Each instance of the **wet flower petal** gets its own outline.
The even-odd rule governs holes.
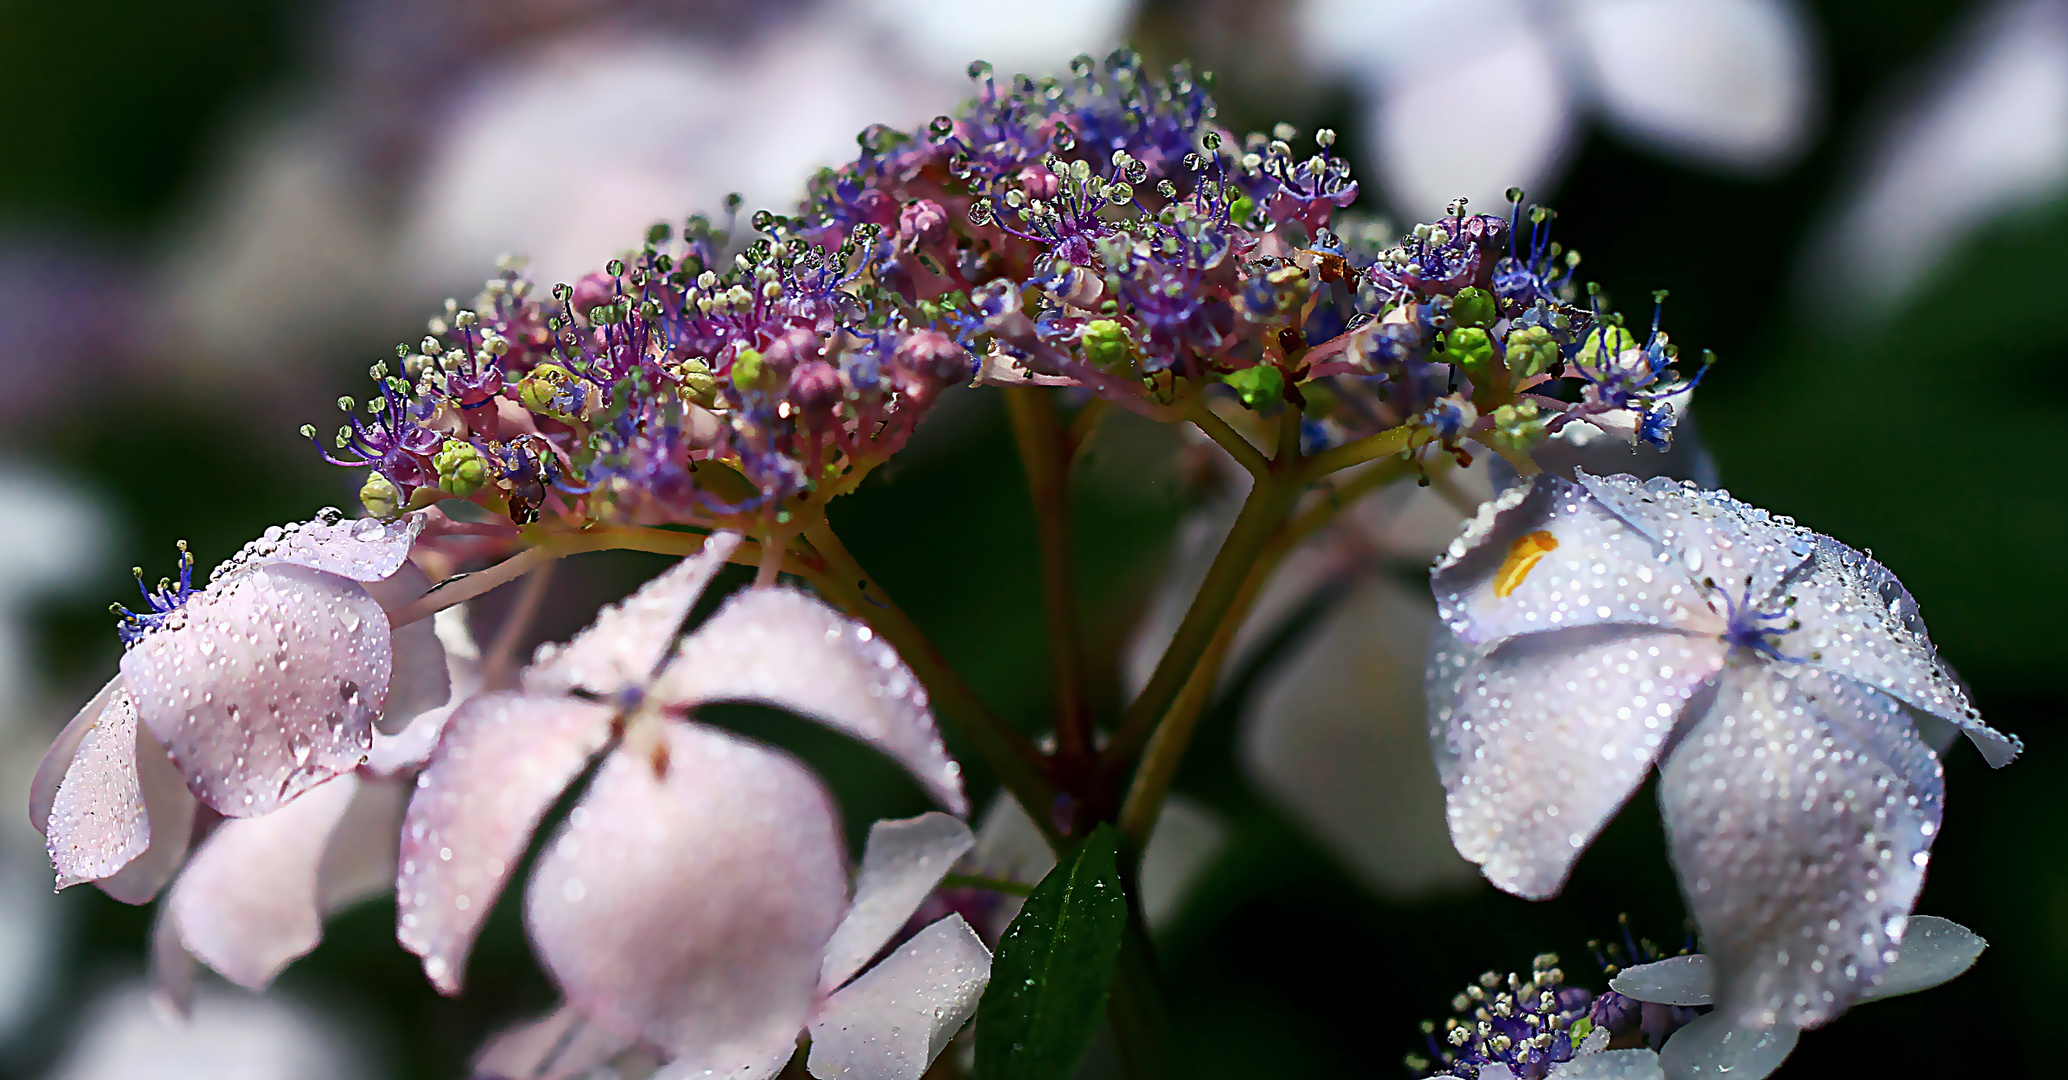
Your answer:
[[[522,855],[539,820],[610,737],[611,707],[566,697],[527,697],[514,692],[495,692],[472,697],[453,713],[435,758],[419,777],[403,822],[397,880],[398,942],[424,959],[425,975],[445,994],[457,993],[475,935]]]
[[[1812,50],[1802,13],[1784,0],[1591,0],[1573,5],[1578,40],[1591,66],[1592,84],[1610,123],[1643,143],[1701,163],[1757,172],[1781,164],[1801,148],[1815,113]]]
[[[850,910],[827,945],[821,977],[821,989],[829,992],[846,982],[888,943],[957,861],[976,842],[972,833],[958,818],[931,811],[911,819],[875,822],[871,827]]]
[[[410,513],[389,522],[371,518],[345,519],[330,511],[312,520],[269,529],[211,576],[219,579],[227,576],[236,567],[264,562],[286,563],[321,571],[359,582],[373,582],[388,578],[404,566],[407,556],[427,518],[421,513]]]
[[[484,1078],[512,1077],[527,1080],[578,1080],[611,1073],[591,1073],[632,1045],[634,1040],[613,1033],[589,1021],[577,1011],[564,1005],[540,1019],[509,1028],[492,1037],[473,1062],[473,1075]]]
[[[1648,1049],[1624,1049],[1603,1051],[1578,1056],[1554,1068],[1549,1074],[1550,1080],[1667,1080],[1659,1056]]]
[[[602,608],[591,625],[565,645],[542,645],[532,665],[523,674],[524,691],[533,695],[564,693],[577,688],[606,697],[652,679],[681,625],[715,573],[722,568],[741,540],[738,533],[723,532],[712,535],[700,553],[689,557],[647,583],[621,603]]]
[[[1874,687],[1907,704],[1957,725],[1966,733],[1993,768],[2008,764],[2022,750],[2022,741],[1998,732],[1983,723],[1956,675],[1940,660],[1926,632],[1915,601],[1894,575],[1870,557],[1828,537],[1819,537],[1811,572],[1786,587],[1793,617],[1801,622],[1800,636],[1790,639],[1789,648],[1815,666]]]
[[[238,817],[270,813],[307,789],[360,764],[371,745],[373,722],[383,706],[392,667],[388,619],[360,585],[323,571],[276,563],[245,570],[195,595],[164,628],[149,632],[124,654],[121,665],[142,721],[165,745],[199,799],[225,814]]]
[[[572,1005],[620,1034],[640,1036],[676,1054],[669,1070],[685,1076],[779,1067],[814,1008],[824,949],[846,906],[846,880],[837,815],[824,789],[805,767],[788,757],[702,725],[664,722],[651,752],[617,751],[606,760],[580,803],[543,853],[527,890],[526,921],[540,958]]]
[[[1610,981],[1611,989],[1633,1000],[1679,1006],[1713,1005],[1715,992],[1714,972],[1710,968],[1705,955],[1693,954],[1625,968]]]
[[[262,990],[288,963],[312,950],[321,939],[319,871],[331,836],[352,803],[360,785],[357,777],[348,775],[318,786],[286,806],[262,816],[224,821],[197,850],[174,885],[168,899],[173,929],[186,950],[234,983]]]
[[[122,677],[118,673],[96,693],[62,729],[40,761],[31,782],[29,809],[30,822],[38,833],[47,833],[47,822],[60,787],[86,735],[100,719],[118,690],[127,693]]]
[[[58,789],[46,823],[47,848],[57,873],[57,888],[111,876],[143,853],[151,843],[151,830],[137,769],[138,726],[134,708],[125,690],[117,689],[96,721],[85,732]]]
[[[1816,534],[1731,497],[1724,491],[1699,489],[1690,483],[1659,477],[1641,481],[1628,475],[1596,476],[1577,470],[1578,484],[1591,496],[1657,543],[1661,557],[1673,560],[1680,577],[1709,591],[1712,607],[1722,608],[1714,594],[1739,604],[1763,601],[1773,594],[1777,586],[1808,559],[1814,550]]]
[[[991,957],[973,929],[958,915],[950,915],[931,924],[881,962],[830,997],[812,1026],[808,1070],[823,1080],[918,1080],[973,1014],[990,977]]]
[[[1672,1035],[1659,1053],[1660,1063],[1671,1080],[1762,1080],[1778,1068],[1795,1046],[1801,1030],[1783,1023],[1763,1030],[1738,1026],[1721,1010],[1702,1015]]]
[[[754,701],[794,711],[855,737],[887,753],[911,772],[939,804],[958,815],[968,812],[959,765],[948,756],[929,708],[926,690],[890,646],[866,626],[842,616],[814,598],[787,588],[752,589],[735,595],[686,641],[655,683],[651,697],[669,709],[725,700]]]
[[[1932,916],[1913,915],[1908,919],[1896,960],[1883,972],[1879,983],[1862,994],[1861,1001],[1871,1001],[1927,990],[1959,976],[1973,966],[1987,946],[1986,942],[1972,931],[1949,920]]]
[[[1658,787],[1675,862],[1717,976],[1721,1014],[1750,1027],[1820,1025],[1850,1006],[1897,955],[1897,941],[1921,883],[1929,845],[1938,828],[1942,793],[1936,781],[1921,791],[1904,780],[1920,770],[1893,765],[1854,732],[1867,731],[1928,756],[1895,703],[1836,679],[1799,669],[1792,678],[1764,665],[1730,667],[1720,680],[1714,705],[1667,761]]]
[[[1447,733],[1448,749],[1462,764],[1449,789],[1447,815],[1459,854],[1479,864],[1489,881],[1506,891],[1534,899],[1555,895],[1586,845],[1645,778],[1693,693],[1722,667],[1727,649],[1720,640],[1672,633],[1620,633],[1611,628],[1587,628],[1512,640],[1477,665],[1460,693]]]
[[[134,748],[134,760],[151,834],[150,847],[114,874],[94,882],[107,895],[125,904],[140,905],[149,902],[177,874],[191,841],[198,804],[176,766],[150,732],[138,726]]]
[[[1547,475],[1528,488],[1514,488],[1482,506],[1478,516],[1438,562],[1431,576],[1440,615],[1458,636],[1473,644],[1491,644],[1518,634],[1601,624],[1646,625],[1715,632],[1724,624],[1683,571],[1662,558],[1651,537],[1575,485]]]
[[[1418,690],[1419,654],[1437,624],[1432,603],[1391,579],[1375,575],[1358,582],[1306,634],[1289,657],[1262,679],[1240,737],[1243,765],[1260,789],[1302,822],[1368,886],[1387,897],[1423,896],[1474,881],[1475,869],[1452,850],[1438,774],[1425,753],[1425,709]]]

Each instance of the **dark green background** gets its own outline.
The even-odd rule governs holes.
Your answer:
[[[2057,1055],[2054,978],[2068,967],[2068,842],[2055,825],[2068,759],[2059,724],[2068,647],[2064,420],[2047,387],[2068,339],[2059,299],[2068,288],[2068,206],[2032,212],[1983,232],[1939,270],[1922,303],[1868,329],[1823,316],[1790,290],[1807,226],[1829,208],[1873,97],[1942,42],[1960,3],[1816,2],[1828,73],[1828,121],[1808,157],[1774,179],[1744,183],[1686,170],[1592,133],[1557,193],[1562,239],[1586,252],[1585,268],[1627,304],[1667,287],[1674,339],[1723,355],[1697,405],[1702,427],[1733,493],[1873,551],[1913,589],[1946,656],[1971,679],[1985,717],[2027,739],[2027,757],[1993,775],[1966,749],[1949,761],[1949,808],[1922,907],[1976,928],[1995,945],[1970,975],[1939,991],[1870,1007],[1807,1037],[1780,1076],[2028,1075]],[[1643,932],[1678,945],[1683,918],[1648,793],[1607,831],[1561,900],[1533,905],[1483,889],[1463,900],[1410,908],[1375,902],[1248,790],[1231,758],[1232,708],[1213,717],[1180,784],[1230,817],[1236,842],[1164,942],[1179,1014],[1203,1077],[1396,1076],[1423,1019],[1480,970],[1520,968],[1548,948],[1585,975],[1585,940],[1609,933],[1621,911]],[[312,85],[324,54],[307,9],[275,0],[61,5],[0,0],[0,231],[143,267],[244,109]],[[365,365],[415,326],[367,324],[358,338],[234,382],[191,382],[147,339],[138,361],[6,426],[0,443],[89,479],[109,496],[124,528],[105,594],[40,612],[36,657],[82,700],[117,654],[102,604],[120,594],[129,561],[169,567],[173,538],[188,537],[207,566],[264,526],[351,498],[347,477],[318,465],[292,432],[337,393],[359,391]],[[1047,709],[1030,509],[996,402],[985,399],[837,510],[851,547],[1003,711],[1032,728]],[[400,1077],[452,1076],[486,1030],[549,1001],[509,902],[491,918],[464,999],[438,999],[391,940],[392,906],[371,904],[344,918],[282,984],[365,1015],[384,1031]],[[1078,509],[1087,607],[1108,656],[1149,584],[1181,505],[1174,477],[1159,478],[1147,498],[1086,492]],[[148,915],[78,889],[66,897],[85,929],[74,963],[44,997],[45,1022],[0,1056],[0,1070],[40,1074],[90,990],[140,966]],[[889,768],[833,738],[742,709],[734,721],[797,748],[829,772],[855,820],[918,809],[917,797]],[[656,561],[591,555],[557,581],[551,635],[575,629],[595,600],[628,590]],[[1143,16],[1144,48],[1228,68],[1183,2],[1156,0]],[[1268,123],[1278,94],[1266,75],[1229,87],[1223,117],[1235,125]],[[1335,125],[1357,154],[1347,95],[1329,92],[1294,123]],[[81,318],[134,318],[116,305]]]

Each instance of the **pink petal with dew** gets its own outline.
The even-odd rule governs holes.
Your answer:
[[[563,1005],[542,1018],[503,1030],[491,1038],[474,1060],[473,1075],[482,1078],[524,1078],[528,1080],[576,1080],[601,1075],[617,1075],[606,1069],[596,1072],[613,1058],[633,1046],[635,1040],[611,1032],[587,1020],[577,1010]]]
[[[538,822],[611,735],[612,708],[566,697],[530,697],[510,691],[476,695],[454,712],[431,763],[418,778],[401,829],[401,856],[397,879],[398,941],[423,959],[427,976],[444,994],[458,993],[468,952],[481,925],[521,857]]]
[[[973,847],[976,839],[964,823],[949,815],[931,812],[907,820],[874,822],[870,830],[852,904],[826,948],[820,983],[821,991],[830,992],[849,980],[894,937],[963,854]]]
[[[198,798],[228,816],[241,817],[270,813],[311,787],[359,765],[371,747],[374,719],[383,708],[392,666],[389,623],[378,605],[360,585],[327,572],[273,563],[238,573],[195,595],[164,628],[148,634],[125,653],[121,665],[142,721],[165,745]]]
[[[736,532],[713,533],[700,553],[686,558],[618,604],[602,608],[591,625],[565,645],[543,645],[522,677],[522,686],[530,694],[564,693],[577,688],[606,696],[650,682],[688,614],[718,570],[722,568],[741,540]]]
[[[100,719],[118,689],[127,692],[119,672],[95,694],[62,729],[43,756],[31,781],[29,809],[30,823],[40,833],[47,833],[47,822],[59,789],[85,736]]]
[[[224,578],[237,568],[269,562],[286,563],[333,574],[358,582],[376,582],[394,575],[405,563],[407,556],[427,518],[421,513],[412,513],[388,522],[369,518],[347,520],[331,511],[310,521],[268,528],[263,535],[247,544],[234,558],[210,576],[212,580]]]
[[[58,789],[46,822],[47,849],[57,874],[57,889],[111,876],[143,853],[151,843],[151,829],[137,767],[138,720],[126,690],[118,688],[94,723],[85,732]]]
[[[318,786],[285,807],[264,816],[224,821],[199,848],[173,887],[168,900],[172,928],[187,951],[230,980],[251,989],[262,989],[290,962],[312,950],[320,942],[322,913],[318,874],[331,837],[353,803],[360,784],[357,776],[344,776]]]
[[[932,924],[843,989],[832,995],[812,1026],[808,1068],[813,1076],[828,1080],[919,1080],[953,1037],[974,1013],[991,974],[991,956],[976,934],[959,915],[951,915]]]
[[[393,671],[384,707],[377,724],[380,733],[392,735],[404,730],[420,714],[447,704],[452,695],[452,682],[445,651],[433,619],[420,619],[392,629]],[[389,613],[427,593],[431,585],[425,574],[413,564],[406,563],[392,577],[363,587]]]
[[[800,713],[885,751],[912,773],[939,804],[960,816],[968,812],[960,767],[946,752],[928,705],[927,691],[891,647],[865,625],[845,617],[805,593],[769,587],[736,594],[686,641],[656,682],[651,697],[666,708],[682,708],[724,700],[755,701]]]
[[[179,771],[151,733],[139,726],[136,732],[134,759],[152,839],[147,850],[113,874],[94,882],[101,891],[120,902],[138,906],[150,902],[177,873],[186,856],[194,830],[198,804]]]
[[[787,1060],[798,1034],[818,1003],[817,986],[824,950],[848,903],[837,813],[815,776],[790,757],[700,725],[661,721],[644,751],[622,750],[608,757],[582,801],[544,852],[527,892],[526,921],[540,958],[571,1004],[621,1034],[643,1037],[677,1055],[669,1070],[685,1076],[753,1074]]]

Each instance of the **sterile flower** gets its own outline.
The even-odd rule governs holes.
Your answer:
[[[1475,0],[1465,3],[1328,1],[1301,6],[1296,23],[1308,56],[1349,78],[1364,101],[1370,152],[1392,203],[1409,217],[1427,217],[1459,194],[1492,206],[1509,185],[1541,186],[1556,178],[1588,112],[1598,112],[1609,128],[1667,156],[1731,172],[1760,173],[1785,164],[1805,145],[1817,110],[1818,79],[1808,16],[1789,0]]]
[[[1836,1016],[1879,984],[1896,957],[1940,821],[1943,786],[1937,746],[1963,730],[1995,767],[2012,760],[2021,744],[1985,726],[1926,636],[1913,599],[1891,573],[1857,550],[1717,493],[1670,481],[1580,473],[1576,483],[1547,474],[1488,503],[1431,572],[1440,615],[1453,638],[1438,641],[1429,676],[1433,747],[1445,782],[1453,843],[1500,888],[1532,899],[1556,894],[1582,850],[1663,755],[1660,797],[1677,872],[1718,974],[1720,1010],[1747,1027],[1813,1027]]]
[[[762,587],[735,595],[669,655],[680,624],[740,538],[718,532],[703,549],[610,609],[564,648],[545,647],[520,677],[521,690],[480,693],[456,710],[405,814],[398,880],[398,937],[443,992],[457,992],[471,943],[545,813],[599,753],[605,757],[568,819],[539,855],[526,895],[526,921],[541,961],[578,1015],[617,1037],[651,1044],[672,1060],[663,1075],[757,1077],[771,1074],[791,1056],[798,1032],[832,1005],[820,976],[848,903],[845,861],[832,800],[813,773],[786,755],[685,717],[697,705],[722,700],[757,701],[795,711],[875,746],[906,767],[937,802],[958,814],[966,810],[959,767],[944,752],[920,683],[873,631],[797,591]]]
[[[391,630],[386,610],[416,599],[430,583],[406,558],[423,522],[420,514],[393,521],[346,521],[333,509],[308,522],[272,529],[220,567],[204,589],[192,589],[192,558],[183,552],[179,580],[145,592],[150,611],[122,614],[121,634],[127,646],[119,673],[61,732],[38,769],[31,791],[31,820],[47,839],[60,887],[91,880],[126,903],[144,903],[168,879],[184,854],[197,800],[228,817],[262,816],[367,760],[379,720],[395,728],[445,698],[448,680],[443,652],[428,622]]]

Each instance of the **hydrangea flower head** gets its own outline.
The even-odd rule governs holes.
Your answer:
[[[1432,732],[1455,846],[1501,888],[1528,898],[1554,895],[1589,842],[1663,757],[1660,794],[1676,868],[1718,973],[1721,1008],[1746,1026],[1818,1026],[1871,990],[1900,947],[1940,822],[1944,792],[1936,737],[1963,730],[1994,766],[2009,762],[2020,744],[1984,725],[1926,636],[1913,599],[1887,570],[1860,552],[1718,493],[1675,482],[1581,473],[1577,483],[1545,475],[1490,502],[1438,563],[1432,579],[1445,627],[1430,668]]]

